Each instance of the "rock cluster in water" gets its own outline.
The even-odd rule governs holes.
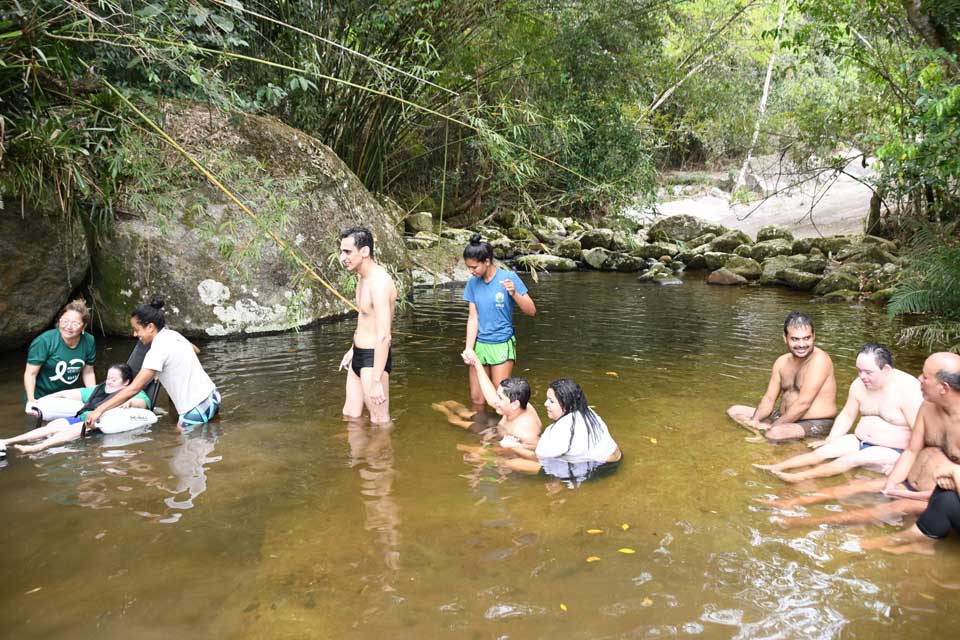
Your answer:
[[[555,272],[585,269],[640,273],[638,280],[661,285],[680,285],[682,273],[706,272],[706,282],[718,285],[771,285],[809,292],[822,301],[865,299],[881,302],[888,301],[900,269],[899,248],[893,241],[868,235],[831,236],[814,238],[795,238],[789,229],[779,225],[768,225],[759,230],[756,238],[686,214],[661,219],[646,228],[633,221],[620,218],[599,226],[567,218],[545,217],[529,228],[482,224],[469,230],[445,228],[438,234],[426,214],[418,214],[415,227],[408,218],[406,244],[414,258],[414,286],[466,281],[468,275],[459,257],[471,234],[476,231],[492,244],[497,258],[513,264],[518,270]]]

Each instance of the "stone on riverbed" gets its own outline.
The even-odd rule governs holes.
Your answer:
[[[576,271],[578,268],[577,263],[573,260],[568,258],[555,255],[545,254],[532,254],[519,257],[516,261],[518,268],[522,268],[529,271],[536,270],[554,272]]]
[[[710,273],[707,279],[707,284],[722,285],[739,285],[748,283],[747,279],[725,268],[721,268]]]
[[[702,254],[705,262],[706,269],[713,271],[724,267],[731,258],[735,257],[733,254],[720,252],[714,252],[713,251]]]
[[[582,251],[582,257],[583,261],[593,268],[598,270],[611,271],[631,272],[640,270],[645,266],[645,262],[639,258],[625,253],[609,251],[599,247]]]
[[[777,272],[777,279],[788,287],[795,290],[806,291],[813,290],[822,279],[822,276],[793,268],[786,268]]]
[[[761,264],[751,258],[732,255],[723,266],[728,270],[749,280],[755,280],[759,279],[762,272]]]
[[[676,244],[664,242],[654,242],[648,244],[636,245],[630,251],[631,254],[639,258],[646,259],[658,259],[665,255],[673,257],[678,254],[679,248]]]
[[[710,251],[715,252],[732,253],[738,246],[746,244],[748,245],[752,243],[751,238],[743,232],[738,230],[731,230],[717,237],[709,243]]]
[[[414,234],[421,232],[433,232],[433,218],[430,212],[424,211],[410,214],[405,220],[405,226],[407,231]]]
[[[783,255],[790,255],[792,251],[792,242],[784,239],[773,239],[760,242],[753,245],[751,252],[751,257],[761,263],[768,258]]]
[[[866,262],[879,264],[883,264],[896,262],[898,258],[887,250],[880,244],[868,243],[863,243],[856,245],[850,245],[837,252],[835,258],[842,262]]]
[[[653,241],[663,241],[674,242],[678,241],[687,242],[706,233],[712,233],[720,235],[728,230],[720,225],[710,223],[691,215],[681,214],[660,219],[648,229],[648,238]]]
[[[572,260],[578,260],[582,258],[582,246],[578,238],[566,238],[554,248],[554,253],[558,256]]]
[[[825,276],[815,288],[814,291],[819,297],[836,291],[851,290],[858,290],[860,287],[860,281],[858,277],[848,271],[840,270],[836,270]]]
[[[705,245],[717,238],[717,234],[713,233],[705,233],[693,239],[686,243],[687,249],[692,249],[700,246]]]
[[[842,289],[824,294],[813,300],[813,302],[849,302],[857,300],[860,296],[860,295],[857,291]]]
[[[770,224],[760,228],[757,233],[757,242],[761,242],[769,240],[778,239],[786,240],[792,243],[794,240],[794,235],[787,227],[777,224]]]
[[[609,229],[596,229],[584,231],[579,238],[583,250],[587,250],[597,248],[610,249],[614,239],[614,232]]]

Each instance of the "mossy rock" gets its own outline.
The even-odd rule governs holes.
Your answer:
[[[806,262],[806,256],[790,256],[782,255],[772,257],[765,260],[761,263],[761,275],[759,281],[761,285],[782,284],[777,274],[782,270],[790,268],[798,269]]]
[[[614,234],[612,230],[603,228],[587,230],[579,234],[579,239],[584,250],[588,250],[596,248],[610,249],[614,239]]]
[[[786,240],[792,243],[794,240],[794,235],[788,228],[782,225],[774,224],[770,224],[760,228],[757,233],[757,242],[761,242],[769,240],[778,239]]]
[[[755,261],[762,262],[771,257],[786,255],[791,255],[792,251],[792,242],[784,239],[773,239],[755,243],[752,248],[751,256]]]
[[[635,256],[644,259],[658,259],[662,256],[666,255],[671,257],[677,255],[679,251],[679,247],[675,244],[664,242],[655,242],[647,244],[637,245],[631,248],[630,253]]]
[[[686,243],[686,247],[689,249],[695,248],[709,243],[714,240],[718,236],[714,233],[705,233],[693,239]]]
[[[851,302],[859,299],[860,295],[857,291],[842,289],[820,295],[814,302],[823,302],[827,303],[832,302]]]
[[[777,279],[791,289],[802,291],[811,291],[819,284],[823,277],[819,275],[792,268],[786,268],[777,272]]]
[[[855,243],[853,238],[849,236],[827,236],[823,237],[811,238],[811,246],[816,247],[826,255],[835,255],[845,247]]]
[[[535,242],[539,241],[539,239],[535,233],[529,229],[524,227],[512,227],[506,230],[506,234],[508,238],[514,241]]]
[[[761,265],[756,261],[750,258],[735,255],[731,255],[723,266],[730,271],[749,280],[758,280],[762,272]]]
[[[716,252],[731,253],[739,246],[752,244],[752,239],[746,234],[738,230],[731,230],[718,236],[710,242],[710,250]]]
[[[748,244],[741,244],[734,249],[733,252],[736,255],[742,257],[752,258],[752,245]]]
[[[819,297],[836,291],[851,290],[859,290],[860,281],[857,276],[845,271],[838,270],[826,275],[816,287],[814,291]]]
[[[201,178],[181,156],[158,144],[145,153],[163,175],[151,184],[130,182],[120,207],[141,215],[118,220],[109,238],[95,254],[90,289],[98,308],[95,317],[107,333],[128,335],[130,308],[157,294],[165,298],[169,325],[190,337],[275,332],[303,327],[323,319],[338,317],[350,310],[345,303],[307,276],[303,267],[263,232],[263,226],[274,231],[309,264],[322,266],[323,276],[337,289],[345,288],[346,274],[335,266],[327,268],[328,258],[338,254],[340,228],[365,225],[374,233],[376,260],[392,272],[402,295],[410,289],[410,260],[400,232],[402,211],[390,201],[373,196],[328,147],[307,135],[269,117],[221,112],[206,105],[167,103],[164,116],[167,132],[176,140],[187,143],[204,164],[228,183],[244,181],[244,199],[258,217],[255,223],[218,190]]]
[[[648,238],[652,241],[687,242],[706,233],[713,233],[720,236],[728,230],[720,225],[713,224],[691,215],[682,214],[663,218],[654,223],[648,231]]]
[[[890,301],[896,291],[896,289],[892,287],[887,287],[873,292],[869,297],[869,301],[884,304]]]
[[[706,268],[711,271],[717,270],[725,266],[730,259],[734,257],[734,254],[719,252],[714,252],[710,251],[703,254],[705,262]]]
[[[554,253],[558,256],[573,260],[578,260],[582,258],[582,246],[578,238],[566,238],[555,246]]]

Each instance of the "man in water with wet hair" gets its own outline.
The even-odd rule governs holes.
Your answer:
[[[893,367],[893,356],[885,346],[867,342],[860,350],[856,360],[857,377],[851,385],[844,408],[837,417],[827,438],[810,444],[814,451],[795,456],[776,464],[753,466],[769,471],[784,481],[793,483],[808,479],[832,476],[859,466],[871,467],[886,474],[891,470],[910,440],[912,427],[923,399],[917,378]],[[798,473],[787,473],[786,469],[817,465]],[[859,415],[860,419],[853,434],[848,433]]]
[[[896,495],[894,490],[910,473],[918,454],[932,447],[937,448],[945,455],[932,471],[937,485],[925,509],[915,525],[900,533],[861,542],[862,548],[881,548],[896,553],[912,551],[931,553],[933,541],[947,537],[952,529],[960,530],[960,455],[960,354],[942,352],[932,354],[925,362],[919,379],[924,400],[919,412],[909,446],[889,475],[884,493]]]
[[[357,274],[356,303],[359,310],[357,328],[353,337],[353,345],[345,354],[340,364],[340,370],[347,368],[346,397],[342,413],[349,418],[360,418],[364,405],[368,409],[371,423],[385,423],[390,421],[389,408],[389,375],[392,371],[391,340],[392,323],[397,293],[395,284],[387,271],[373,260],[374,240],[371,231],[364,227],[352,227],[341,232],[340,255],[341,262],[348,271]]]
[[[827,353],[815,345],[815,331],[812,320],[805,314],[795,311],[787,316],[784,323],[784,341],[789,351],[775,361],[767,389],[756,408],[736,404],[728,409],[727,414],[739,424],[754,432],[764,432],[767,439],[776,441],[802,438],[809,436],[825,436],[829,433],[836,415],[836,384],[832,360]],[[781,400],[779,411],[774,408],[779,396]]]

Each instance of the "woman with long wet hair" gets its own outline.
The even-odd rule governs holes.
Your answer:
[[[581,387],[570,378],[562,378],[552,382],[547,391],[544,405],[549,419],[554,421],[543,432],[534,451],[523,446],[508,447],[520,457],[503,459],[501,463],[508,468],[529,473],[541,473],[561,479],[571,485],[577,485],[587,479],[615,471],[622,460],[622,452],[610,434],[607,425],[590,407]]]

